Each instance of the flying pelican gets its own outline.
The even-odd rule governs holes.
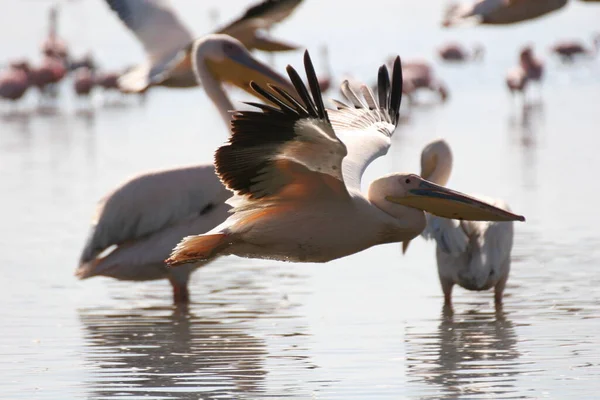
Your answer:
[[[483,46],[479,44],[474,45],[472,51],[467,50],[466,48],[459,43],[453,42],[448,42],[438,48],[437,52],[440,58],[445,61],[454,62],[462,62],[470,60],[477,61],[475,60],[480,60],[483,58],[484,50]]]
[[[157,85],[171,87],[196,87],[198,83],[192,69],[191,49],[194,38],[192,34],[183,24],[167,0],[106,0],[111,9],[116,12],[122,21],[142,44],[148,56],[147,61],[121,76],[118,84],[124,92],[138,92],[146,90],[150,86]],[[249,50],[257,49],[272,52],[294,50],[297,46],[268,38],[259,30],[265,30],[289,16],[302,0],[266,0],[248,9],[243,16],[220,29],[216,33],[227,34],[237,39]]]
[[[480,24],[510,24],[533,19],[557,10],[563,7],[567,4],[567,0],[476,0],[470,4],[461,4],[454,3],[449,6],[446,12],[442,25],[446,27],[454,26],[464,22],[473,20]]]
[[[509,274],[511,253],[513,242],[513,221],[470,221],[442,218],[426,213],[427,225],[422,234],[423,238],[435,240],[438,272],[446,306],[452,306],[452,290],[455,283],[466,289],[481,291],[494,287],[496,304],[501,304],[504,290]],[[451,173],[453,158],[449,145],[444,139],[438,139],[425,146],[421,156],[421,177],[443,186],[447,183]],[[501,209],[510,210],[507,204],[501,200],[485,199],[491,204]],[[403,242],[403,253],[407,248],[409,242]]]
[[[183,236],[207,231],[225,220],[231,207],[224,202],[232,195],[219,181],[212,164],[208,164],[145,173],[126,181],[110,193],[100,202],[75,275],[82,279],[94,276],[107,276],[122,280],[144,280],[169,279],[173,287],[174,301],[178,303],[189,301],[188,280],[195,266],[169,271],[164,262],[171,250]],[[232,116],[226,111],[232,110],[233,106],[220,85],[220,81],[225,81],[247,90],[249,80],[265,83],[272,82],[285,87],[291,86],[287,80],[253,57],[239,41],[226,35],[208,35],[193,42],[194,68],[207,93],[228,125]]]
[[[232,118],[232,136],[228,143],[216,150],[215,167],[222,181],[235,195],[230,202],[234,206],[232,215],[223,223],[206,234],[186,237],[176,246],[167,262],[172,266],[208,260],[220,255],[232,255],[300,262],[325,262],[352,254],[379,244],[411,240],[425,228],[424,210],[440,216],[474,220],[525,220],[522,217],[427,181],[414,174],[394,173],[375,180],[370,186],[366,196],[360,192],[362,174],[370,162],[387,152],[398,121],[402,92],[402,76],[400,58],[396,57],[391,85],[386,65],[380,67],[378,79],[378,102],[367,85],[362,87],[363,100],[344,81],[343,88],[351,107],[337,101],[338,110],[325,110],[316,74],[309,55],[305,53],[304,62],[311,95],[295,70],[289,65],[287,70],[296,91],[297,97],[273,85],[270,92],[255,83],[250,84],[258,94],[276,106],[254,104],[263,111],[240,111]],[[288,100],[282,102],[276,95]]]

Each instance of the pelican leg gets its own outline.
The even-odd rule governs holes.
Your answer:
[[[174,304],[187,304],[190,302],[190,298],[188,286],[188,280],[182,280],[170,274],[169,279],[173,289],[173,300]]]
[[[508,269],[506,273],[499,281],[498,281],[494,288],[494,296],[495,304],[497,305],[501,305],[502,303],[503,298],[503,294],[508,278]]]
[[[444,294],[444,306],[448,307],[452,307],[452,291],[454,284],[451,280],[449,280],[442,278],[440,282],[441,282],[442,289]]]

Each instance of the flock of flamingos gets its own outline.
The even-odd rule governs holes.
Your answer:
[[[420,174],[393,173],[372,181],[366,193],[361,192],[361,176],[371,161],[386,154],[399,119],[401,100],[414,101],[413,94],[426,87],[445,100],[449,92],[426,61],[391,58],[376,72],[376,83],[371,86],[345,80],[339,88],[347,103],[335,102],[335,109],[325,108],[322,93],[334,88],[332,76],[316,74],[309,52],[305,52],[303,73],[288,65],[287,78],[253,56],[251,50],[274,52],[296,50],[298,46],[270,36],[269,28],[290,16],[302,0],[266,0],[251,7],[239,18],[208,35],[195,39],[165,0],[106,0],[107,4],[142,43],[148,59],[119,73],[98,73],[92,59],[71,60],[66,43],[57,36],[57,9],[51,9],[49,35],[41,46],[44,59],[37,67],[23,60],[13,60],[0,76],[0,97],[16,103],[32,86],[38,89],[42,100],[54,98],[57,85],[71,72],[74,90],[78,96],[89,96],[95,86],[127,93],[143,93],[155,86],[178,88],[202,86],[232,133],[228,142],[215,152],[215,163],[142,174],[122,184],[101,200],[75,274],[79,277],[107,276],[123,280],[169,279],[176,304],[190,302],[188,283],[191,272],[222,255],[302,262],[328,262],[383,243],[401,242],[404,252],[418,235],[435,240],[439,276],[446,306],[451,306],[454,284],[473,291],[494,288],[496,305],[500,305],[509,273],[514,221],[525,221],[502,200],[477,198],[445,188],[454,162],[449,144],[441,138],[423,148]],[[447,27],[469,23],[490,24],[515,24],[558,11],[566,5],[568,0],[479,0],[472,4],[454,5],[447,8],[442,24]],[[515,67],[508,71],[505,84],[512,93],[524,95],[530,82],[542,82],[545,67],[529,46],[520,49]],[[590,47],[578,42],[559,42],[550,49],[565,62],[574,62],[579,57],[594,57],[600,45],[600,36],[595,37]],[[485,50],[479,45],[470,50],[457,43],[448,43],[436,50],[440,58],[448,62],[466,62],[482,58]],[[222,84],[236,85],[260,101],[248,103],[256,110],[228,112],[235,109]]]

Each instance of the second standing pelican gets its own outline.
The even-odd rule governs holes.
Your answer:
[[[439,277],[444,295],[445,306],[452,306],[452,289],[455,284],[469,290],[479,291],[494,288],[495,304],[501,304],[506,283],[509,275],[513,240],[513,222],[487,221],[470,221],[442,218],[427,213],[427,225],[422,234],[426,239],[433,239],[436,243],[436,255]],[[453,159],[450,147],[446,141],[440,139],[432,142],[425,147],[421,156],[421,176],[441,185],[445,185],[450,177]],[[491,204],[505,210],[510,210],[505,201],[486,199]],[[404,242],[403,253],[407,248],[409,242]]]

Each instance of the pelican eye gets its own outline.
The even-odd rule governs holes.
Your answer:
[[[405,181],[405,183],[409,184],[411,182],[409,178],[406,178]]]

